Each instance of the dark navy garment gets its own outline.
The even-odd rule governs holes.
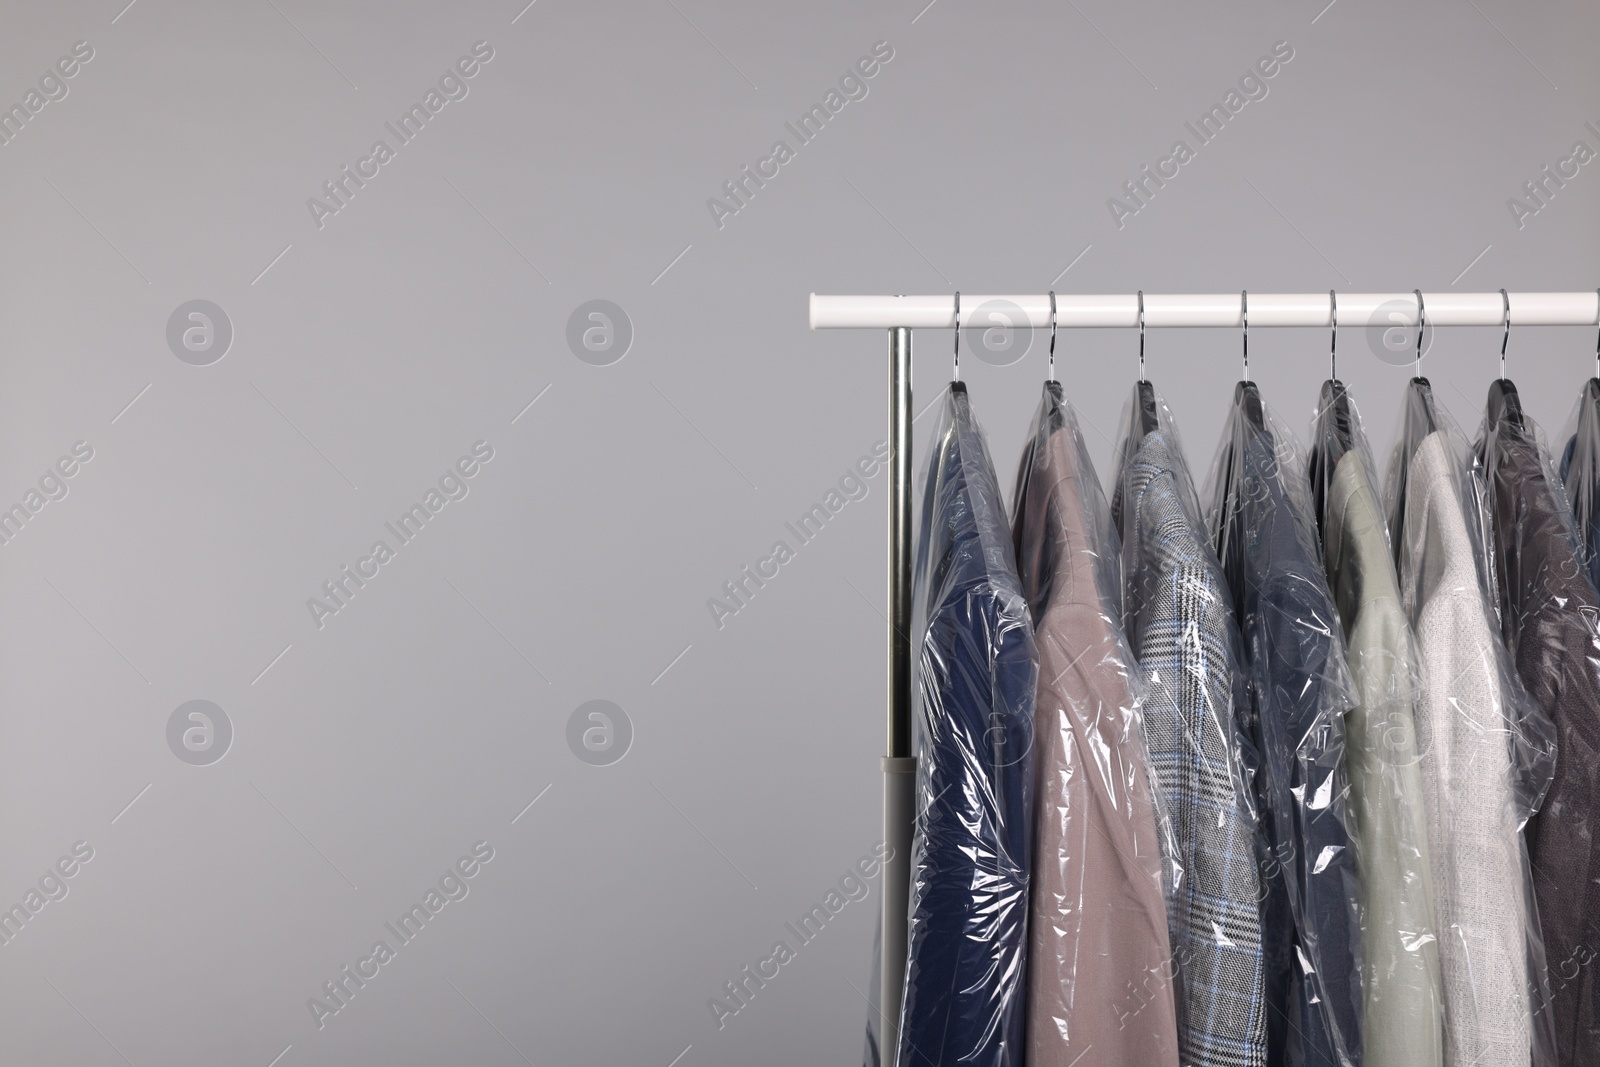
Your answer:
[[[908,1067],[948,1064],[969,1067],[1020,1067],[1023,1061],[1026,927],[1031,840],[1032,742],[1037,663],[1033,633],[996,477],[962,385],[953,384],[930,451],[915,574],[913,638],[916,642],[917,819],[913,851],[908,964],[898,1063]]]
[[[1244,729],[1262,761],[1254,779],[1262,826],[1263,909],[1269,1063],[1329,1067],[1361,1065],[1362,985],[1357,885],[1346,810],[1344,716],[1351,702],[1339,622],[1317,546],[1305,472],[1293,455],[1293,438],[1277,439],[1253,387],[1242,382],[1215,474],[1213,529],[1243,637],[1250,698],[1244,705]]]

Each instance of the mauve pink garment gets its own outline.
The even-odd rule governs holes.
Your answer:
[[[1101,593],[1103,559],[1118,560],[1101,491],[1070,421],[1056,426],[1048,392],[1018,479],[1014,533],[1025,594],[1034,610],[1040,667],[1035,719],[1035,858],[1030,903],[1027,1045],[1029,1067],[1178,1067],[1178,1049],[1169,942],[1155,814],[1130,678],[1134,664],[1121,628],[1119,608]]]

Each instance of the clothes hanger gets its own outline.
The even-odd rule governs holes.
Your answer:
[[[962,396],[966,395],[966,388],[959,375],[959,355],[961,324],[961,309],[960,292],[955,291],[955,336],[952,381],[950,387],[953,396]]]
[[[1505,379],[1499,379],[1491,383],[1488,404],[1488,415],[1492,423],[1508,425],[1519,430],[1525,430],[1526,426],[1518,392],[1514,383]]]
[[[1057,336],[1057,308],[1055,292],[1051,290],[1049,294],[1051,317],[1051,335],[1048,354],[1048,370],[1047,381],[1053,382],[1057,381],[1055,369],[1055,352]]]
[[[1506,350],[1509,337],[1510,323],[1509,299],[1505,289],[1501,289],[1504,306],[1504,330],[1501,352],[1501,368],[1500,377],[1491,383],[1488,400],[1488,416],[1492,425],[1506,424],[1519,430],[1525,430],[1526,426],[1522,407],[1516,386],[1505,376],[1506,366]]]
[[[1324,518],[1327,484],[1335,467],[1354,445],[1354,424],[1352,408],[1346,387],[1336,376],[1337,314],[1336,292],[1330,290],[1330,314],[1332,326],[1330,353],[1330,377],[1321,386],[1318,408],[1318,433],[1311,452],[1309,468],[1316,515],[1320,528]]]
[[[1024,447],[1012,504],[1012,522],[1013,543],[1019,566],[1025,566],[1024,573],[1046,576],[1024,589],[1034,619],[1041,619],[1049,607],[1056,582],[1050,576],[1055,575],[1061,547],[1052,536],[1030,547],[1023,533],[1030,522],[1030,503],[1047,509],[1052,505],[1038,499],[1029,489],[1039,467],[1048,464],[1047,451],[1055,434],[1064,430],[1067,424],[1063,389],[1055,374],[1054,357],[1058,324],[1055,292],[1049,294],[1051,317],[1051,332],[1047,377],[1043,384],[1044,407],[1040,429]],[[1076,441],[1065,441],[1069,449],[1078,447]]]
[[[1048,426],[1052,432],[1064,427],[1065,421],[1063,389],[1055,374],[1055,351],[1057,336],[1057,315],[1056,296],[1053,290],[1049,294],[1051,314],[1051,334],[1049,348],[1048,376],[1045,383],[1046,392],[1053,402],[1049,414]]]
[[[1408,384],[1401,441],[1411,449],[1401,456],[1395,470],[1395,488],[1389,519],[1392,548],[1398,566],[1405,547],[1401,535],[1404,523],[1411,461],[1423,439],[1437,432],[1438,428],[1434,395],[1429,380],[1415,371]],[[1418,303],[1418,345],[1419,360],[1425,325],[1425,307],[1420,290],[1414,290]]]
[[[1138,452],[1147,436],[1160,431],[1160,417],[1155,393],[1152,385],[1145,376],[1144,344],[1145,324],[1143,294],[1141,289],[1137,295],[1139,338],[1139,362],[1134,399],[1135,409],[1129,422],[1127,439],[1122,443],[1121,463],[1125,471],[1127,464]],[[1119,531],[1122,530],[1125,478],[1119,475],[1111,500],[1112,519]]]
[[[1330,466],[1354,446],[1354,418],[1347,388],[1337,377],[1336,366],[1337,334],[1337,304],[1335,291],[1330,290],[1331,341],[1330,346],[1330,377],[1323,385],[1320,399],[1319,408],[1329,420],[1329,428],[1332,433],[1331,444],[1336,447],[1337,453],[1329,457]]]
[[[1435,402],[1431,388],[1431,384],[1427,378],[1413,378],[1410,383],[1410,387],[1417,397],[1417,403],[1415,409],[1422,418],[1424,423],[1426,434],[1430,434],[1437,431],[1437,423],[1435,413]]]
[[[1435,403],[1429,380],[1420,375],[1421,348],[1425,326],[1425,308],[1420,290],[1413,290],[1417,297],[1419,313],[1417,349],[1417,365],[1410,383],[1410,388],[1416,398],[1415,410],[1423,417],[1426,433],[1430,434],[1436,431]]]
[[[1246,433],[1232,432],[1228,436],[1221,466],[1221,493],[1212,534],[1216,551],[1234,595],[1235,610],[1242,604],[1245,532],[1242,527],[1244,498],[1241,487],[1247,450]],[[1257,385],[1249,379],[1248,358],[1248,293],[1241,291],[1242,351],[1242,378],[1236,385],[1234,400],[1235,409],[1245,420],[1249,430],[1262,435],[1266,432],[1264,410]]]
[[[1137,295],[1139,338],[1139,368],[1137,386],[1137,398],[1138,414],[1137,425],[1139,438],[1159,430],[1159,416],[1153,386],[1145,376],[1145,320],[1143,296],[1141,289]]]
[[[1580,404],[1580,411],[1574,437],[1567,445],[1561,464],[1562,473],[1570,496],[1579,543],[1587,547],[1591,541],[1595,515],[1594,494],[1597,474],[1593,444],[1596,432],[1600,432],[1600,335],[1597,335],[1596,358],[1596,374],[1585,383]],[[1581,456],[1585,459],[1581,467],[1576,461]],[[1596,298],[1600,301],[1600,289]]]
[[[1595,408],[1597,415],[1600,415],[1600,327],[1597,327],[1596,361],[1595,374],[1585,385],[1585,397]],[[1600,289],[1597,289],[1597,304],[1600,304]]]
[[[1242,358],[1242,380],[1237,384],[1235,394],[1235,405],[1241,405],[1246,418],[1252,427],[1258,430],[1265,430],[1263,406],[1258,389],[1249,374],[1248,351],[1248,292],[1244,289],[1241,293],[1242,336],[1243,345]]]

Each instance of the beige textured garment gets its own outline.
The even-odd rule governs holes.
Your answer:
[[[1346,757],[1351,791],[1350,804],[1362,914],[1365,988],[1362,1061],[1365,1067],[1438,1067],[1443,1061],[1441,982],[1421,778],[1415,740],[1413,651],[1380,505],[1363,453],[1350,450],[1338,461],[1329,489],[1324,535],[1327,572],[1347,641],[1347,651],[1358,703],[1347,716]]]
[[[1499,635],[1492,630],[1445,433],[1440,431],[1425,437],[1413,456],[1407,481],[1401,570],[1405,602],[1414,619],[1424,685],[1416,719],[1445,1003],[1446,1067],[1528,1064],[1532,1047],[1526,944],[1530,916],[1524,871],[1526,860],[1515,812],[1506,697],[1497,663]]]
[[[1035,624],[1040,666],[1035,723],[1036,792],[1035,857],[1030,906],[1027,1052],[1029,1067],[1178,1066],[1178,1048],[1161,859],[1137,709],[1129,684],[1134,664],[1121,629],[1120,613],[1099,587],[1103,552],[1116,559],[1116,546],[1103,543],[1091,523],[1106,507],[1069,424],[1050,432],[1048,421],[1029,448],[1018,487],[1018,559],[1029,603],[1045,605]]]

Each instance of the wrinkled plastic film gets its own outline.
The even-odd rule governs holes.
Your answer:
[[[1223,576],[1201,520],[1198,503],[1171,414],[1147,383],[1138,383],[1125,416],[1112,510],[1123,550],[1125,628],[1145,691],[1141,717],[1161,821],[1175,1008],[1181,1063],[1200,1067],[1266,1063],[1267,1020],[1263,992],[1261,885],[1255,847],[1257,824],[1246,774],[1255,761],[1237,729],[1236,710],[1243,698],[1239,668],[1239,641]]]
[[[1537,426],[1523,414],[1514,386],[1502,381],[1491,385],[1487,414],[1475,450],[1483,469],[1494,534],[1492,557],[1499,584],[1502,629],[1521,681],[1556,730],[1554,771],[1542,803],[1527,825],[1528,852],[1550,986],[1550,1020],[1556,1059],[1561,1065],[1600,1063],[1600,968],[1595,963],[1595,923],[1600,914],[1600,854],[1593,821],[1600,790],[1600,598],[1580,558],[1572,513]]]
[[[1517,660],[1516,635],[1521,623],[1507,614],[1514,600],[1506,585],[1511,573],[1500,558],[1501,551],[1515,542],[1499,527],[1504,518],[1520,510],[1525,502],[1541,499],[1540,485],[1548,488],[1552,494],[1561,494],[1540,435],[1531,440],[1538,462],[1524,465],[1524,474],[1537,468],[1536,484],[1528,485],[1526,497],[1502,491],[1508,486],[1496,484],[1509,472],[1495,473],[1495,446],[1507,440],[1498,429],[1490,432],[1488,419],[1480,427],[1480,436],[1466,453],[1469,472],[1465,483],[1473,544],[1495,627],[1503,637],[1506,660],[1519,699],[1509,706],[1516,718],[1511,748],[1519,825],[1524,825],[1540,810],[1553,779],[1558,749],[1557,728],[1548,709],[1529,685]],[[1563,507],[1564,496],[1552,495],[1558,517],[1551,527],[1565,527],[1569,540],[1574,536]],[[1539,431],[1530,422],[1527,433],[1538,436]],[[1504,516],[1497,510],[1502,507],[1509,509]]]
[[[1414,705],[1422,686],[1379,494],[1379,483],[1358,411],[1341,382],[1329,381],[1323,385],[1311,436],[1310,477],[1321,532],[1327,578],[1345,639],[1354,703],[1345,721],[1345,756],[1349,785],[1349,827],[1355,852],[1363,966],[1362,1062],[1368,1067],[1439,1067],[1444,1063],[1443,1004],[1423,790]]]
[[[1513,1063],[1551,1067],[1541,942],[1521,824],[1544,787],[1530,780],[1535,765],[1549,766],[1549,733],[1542,716],[1521,688],[1501,638],[1486,547],[1485,487],[1473,464],[1464,437],[1420,378],[1407,388],[1401,434],[1390,463],[1386,494],[1405,610],[1413,629],[1420,683],[1415,709],[1416,743],[1432,876],[1443,1004],[1446,1065]]]
[[[1585,385],[1559,439],[1564,442],[1560,463],[1560,474],[1573,515],[1576,539],[1591,582],[1600,588],[1600,378],[1592,378]]]
[[[1304,458],[1291,431],[1269,413],[1253,384],[1240,382],[1212,471],[1210,524],[1239,622],[1249,698],[1244,707],[1244,728],[1260,757],[1254,784],[1262,829],[1263,919],[1269,1060],[1354,1066],[1362,1063],[1362,952],[1355,859],[1351,846],[1344,717],[1355,702],[1346,665],[1340,622],[1326,582]]]
[[[1007,1067],[1023,1063],[1024,993],[1029,872],[1032,846],[1033,722],[1037,661],[1031,621],[1016,572],[1014,553],[998,483],[964,386],[954,382],[945,396],[927,455],[913,591],[916,669],[913,719],[918,766],[906,980],[897,1063]]]
[[[1030,887],[1026,1044],[1029,1067],[1065,1067],[1082,1062],[1177,1067],[1179,1061],[1162,859],[1157,810],[1151,789],[1141,713],[1142,686],[1123,632],[1120,549],[1111,516],[1073,412],[1057,382],[1047,382],[1023,455],[1014,493],[1012,529],[1022,585],[1034,622],[1040,664],[1035,716],[1035,862]]]

